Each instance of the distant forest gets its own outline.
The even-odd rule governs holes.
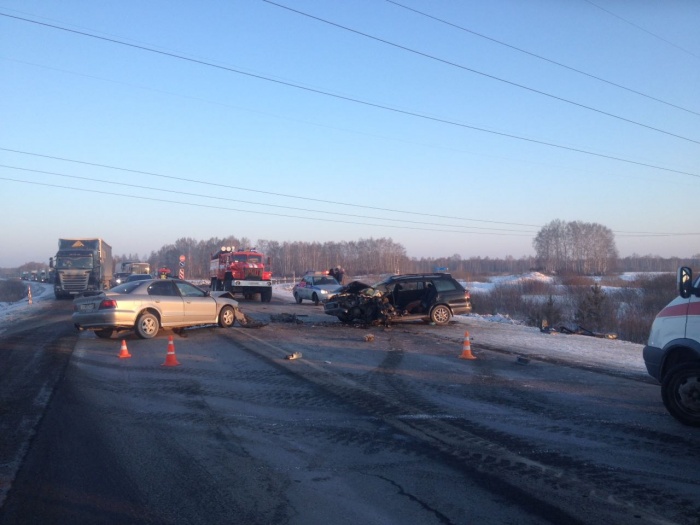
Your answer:
[[[417,273],[439,271],[447,271],[462,279],[483,275],[519,274],[531,271],[564,274],[590,274],[585,264],[554,271],[541,257],[533,256],[495,258],[476,256],[464,257],[456,253],[454,255],[416,258],[407,256],[405,247],[389,238],[371,238],[345,242],[306,242],[302,241],[286,242],[259,240],[255,243],[244,237],[231,236],[200,241],[190,238],[182,238],[149,254],[123,253],[113,253],[115,264],[121,261],[138,261],[149,262],[154,270],[163,266],[171,268],[175,273],[179,267],[179,257],[184,254],[186,279],[209,279],[210,256],[224,246],[232,246],[238,248],[254,248],[270,258],[273,275],[277,278],[298,276],[309,270],[323,270],[338,266],[343,267],[347,276],[366,275],[379,275],[389,273]],[[613,274],[621,272],[675,272],[679,266],[686,265],[696,269],[700,267],[700,254],[688,258],[633,255],[622,258],[608,258],[605,274]],[[28,262],[17,268],[0,268],[0,275],[7,277],[17,277],[21,272],[44,269],[48,266],[47,262]]]
[[[186,257],[185,270],[188,278],[208,278],[210,258],[221,246],[227,246],[255,248],[269,258],[274,276],[279,278],[297,276],[309,270],[322,270],[338,266],[343,267],[347,276],[364,275],[377,275],[389,273],[416,273],[429,272],[445,269],[457,277],[466,279],[471,276],[501,274],[519,274],[534,270],[552,273],[556,270],[547,269],[544,261],[535,256],[495,258],[475,256],[464,257],[457,255],[416,258],[407,256],[405,247],[389,238],[370,238],[347,242],[282,242],[263,240],[254,243],[246,238],[227,237],[223,239],[213,238],[205,241],[183,238],[170,245],[166,245],[142,259],[150,263],[153,268],[166,266],[174,270],[178,267],[180,254]],[[609,261],[606,273],[628,272],[675,272],[680,265],[688,265],[696,269],[700,264],[700,255],[688,259],[634,255]],[[580,265],[573,269],[562,270],[556,273],[584,274],[585,265]],[[137,254],[123,254],[114,260],[138,260]]]

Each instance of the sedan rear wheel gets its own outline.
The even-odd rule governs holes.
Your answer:
[[[439,305],[434,307],[430,315],[431,321],[438,325],[444,325],[448,323],[451,317],[451,313],[448,307],[444,305]]]
[[[229,306],[224,306],[220,311],[218,323],[220,327],[224,328],[228,328],[234,325],[235,320],[235,316],[234,312],[233,307]]]
[[[135,328],[138,336],[144,339],[149,339],[156,336],[160,327],[158,318],[154,315],[145,311],[137,320]]]

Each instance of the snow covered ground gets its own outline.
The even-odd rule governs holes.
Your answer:
[[[481,344],[504,348],[532,358],[555,359],[579,365],[608,369],[616,374],[648,377],[642,357],[642,345],[623,341],[603,339],[580,335],[546,334],[535,328],[521,325],[505,316],[487,316],[470,314],[456,317],[455,322],[469,332],[472,344],[476,346]],[[34,310],[46,306],[49,301],[54,301],[52,286],[48,284],[31,282],[33,304],[29,304],[27,298],[13,303],[0,303],[0,338],[9,323],[16,319],[29,314]],[[273,290],[274,297],[293,303],[292,292],[293,284],[276,284]],[[467,283],[467,287],[473,291],[480,287],[483,294],[496,283]]]
[[[623,341],[603,339],[581,335],[551,334],[542,333],[538,328],[525,326],[505,316],[492,316],[469,314],[454,317],[455,322],[464,326],[464,330],[469,332],[472,345],[484,344],[501,348],[505,348],[531,358],[548,358],[566,361],[574,364],[598,368],[606,368],[616,374],[648,377],[642,356],[643,345]],[[285,300],[292,301],[292,284],[279,284],[274,287],[273,296]],[[472,292],[481,286],[483,294],[496,284],[492,283],[465,283],[467,288]],[[514,280],[532,277],[528,274],[524,276],[499,278],[499,280]],[[538,274],[544,278],[548,277]]]

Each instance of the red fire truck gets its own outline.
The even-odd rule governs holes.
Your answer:
[[[272,273],[270,269],[270,259],[264,260],[264,255],[254,249],[237,250],[232,247],[223,247],[217,252],[211,255],[210,265],[211,291],[228,291],[241,294],[247,299],[251,299],[259,292],[262,302],[270,302],[272,295]]]

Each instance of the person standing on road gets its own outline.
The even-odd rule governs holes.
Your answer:
[[[342,286],[344,277],[345,270],[341,267],[339,266],[335,268],[335,278]]]

